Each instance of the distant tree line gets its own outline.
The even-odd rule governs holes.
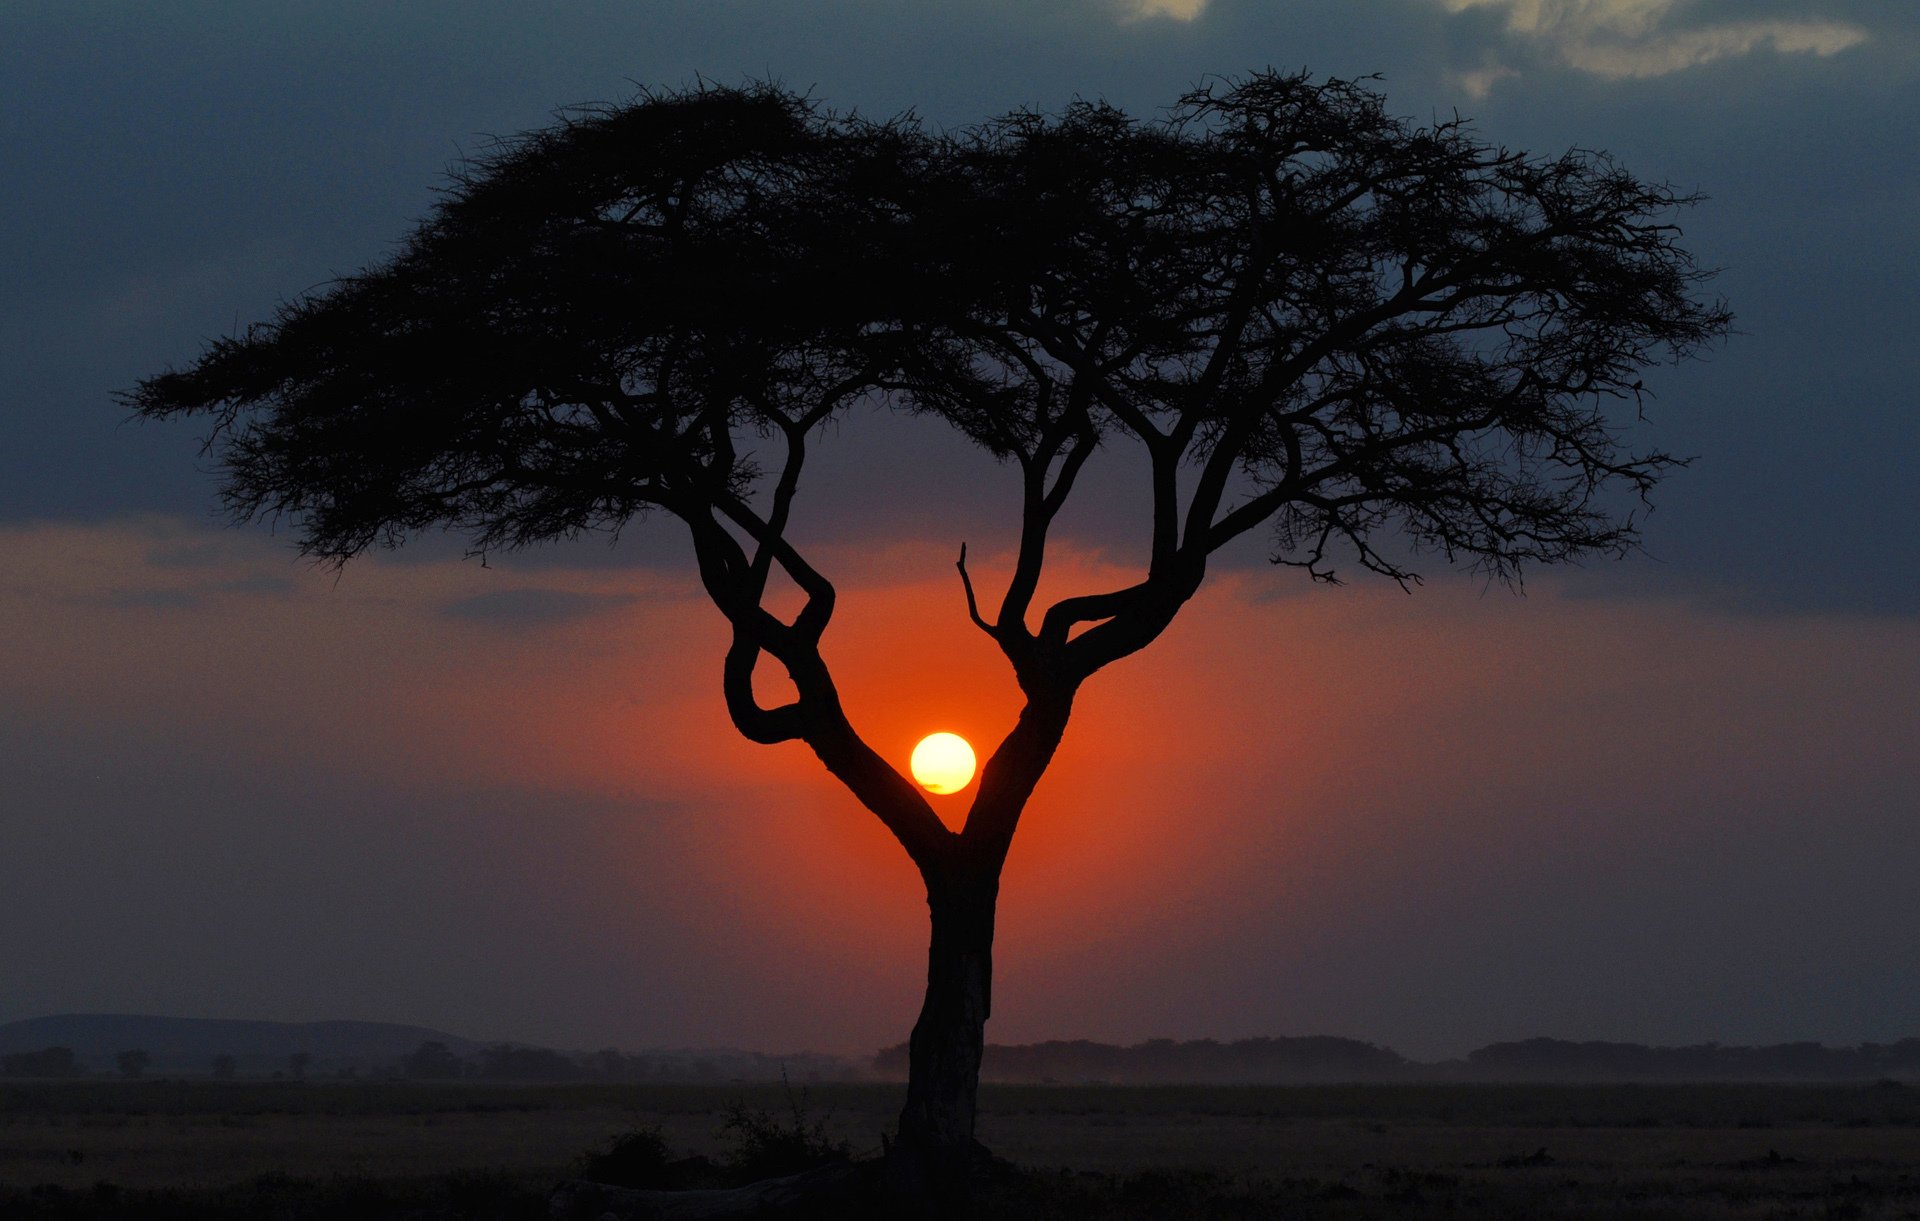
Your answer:
[[[41,1050],[0,1055],[0,1077],[54,1079],[89,1075],[71,1047],[53,1046]],[[152,1063],[152,1056],[144,1049],[129,1049],[118,1052],[114,1059],[115,1072],[123,1078],[137,1079],[143,1076]]]
[[[215,1080],[258,1079],[404,1079],[430,1081],[586,1082],[595,1081],[696,1083],[781,1080],[783,1074],[799,1082],[857,1079],[866,1075],[857,1065],[837,1057],[804,1052],[781,1056],[731,1050],[650,1052],[628,1055],[612,1047],[588,1053],[569,1053],[541,1047],[502,1043],[461,1051],[442,1041],[425,1041],[412,1051],[383,1064],[329,1064],[306,1052],[295,1052],[265,1067],[256,1058],[249,1066],[227,1051],[212,1055],[198,1071],[180,1072],[177,1057],[171,1064],[168,1075],[205,1076]],[[0,1078],[60,1079],[110,1074],[133,1080],[147,1075],[157,1058],[142,1048],[117,1052],[105,1074],[87,1066],[71,1047],[57,1046],[0,1055]]]
[[[399,1075],[416,1080],[544,1081],[554,1082],[587,1081],[714,1083],[742,1080],[767,1081],[780,1079],[783,1073],[799,1081],[846,1080],[862,1075],[854,1065],[834,1057],[806,1053],[784,1056],[739,1051],[623,1053],[613,1047],[578,1055],[545,1048],[511,1044],[488,1045],[464,1057],[442,1042],[428,1041],[400,1059]]]
[[[85,1075],[86,1070],[79,1064],[73,1050],[62,1045],[41,1050],[0,1055],[0,1076],[14,1078],[61,1078]]]
[[[1237,1041],[1155,1039],[1127,1047],[1083,1040],[1054,1041],[1025,1045],[988,1045],[982,1064],[983,1081],[1037,1083],[1181,1084],[1323,1082],[1405,1079],[1412,1064],[1396,1052],[1362,1041],[1328,1036],[1245,1039]],[[883,1050],[874,1061],[875,1072],[884,1077],[903,1077],[909,1060],[906,1043]]]
[[[1379,1045],[1331,1036],[1179,1041],[1159,1038],[1127,1046],[1080,1040],[987,1046],[982,1079],[1003,1083],[1234,1084],[1455,1081],[1575,1082],[1920,1080],[1920,1038],[1834,1048],[1808,1041],[1762,1046],[1728,1046],[1712,1043],[1667,1048],[1620,1042],[1581,1042],[1544,1038],[1490,1044],[1457,1060],[1419,1063]],[[259,1077],[447,1081],[723,1083],[738,1081],[829,1081],[865,1078],[904,1079],[908,1063],[905,1043],[883,1050],[867,1067],[813,1052],[782,1056],[729,1050],[571,1053],[504,1042],[463,1051],[439,1041],[428,1041],[383,1067],[322,1066],[307,1052],[294,1052]],[[136,1080],[152,1070],[156,1058],[140,1048],[117,1052],[110,1067],[93,1070],[67,1046],[0,1054],[0,1078],[55,1079],[110,1075]],[[246,1076],[234,1055],[220,1052],[198,1074],[225,1081]]]
[[[1373,1044],[1337,1037],[1253,1038],[1230,1042],[1157,1039],[1126,1047],[1080,1040],[986,1047],[982,1079],[1008,1083],[1223,1084],[1456,1081],[1577,1082],[1636,1081],[1834,1081],[1920,1078],[1920,1038],[1836,1048],[1808,1042],[1746,1047],[1710,1043],[1675,1048],[1616,1042],[1579,1042],[1541,1038],[1487,1045],[1458,1060],[1422,1063]],[[908,1063],[905,1044],[882,1050],[872,1064],[877,1075],[891,1079],[903,1077]]]
[[[1478,1080],[1700,1081],[1854,1080],[1920,1078],[1920,1037],[1883,1044],[1867,1043],[1849,1047],[1830,1047],[1809,1041],[1763,1046],[1725,1046],[1715,1043],[1676,1047],[1657,1047],[1621,1042],[1576,1042],[1540,1038],[1491,1044],[1465,1056],[1465,1076]]]
[[[91,1072],[71,1047],[53,1046],[40,1050],[0,1055],[0,1077],[41,1079],[90,1076]],[[113,1074],[129,1079],[141,1079],[155,1063],[154,1055],[142,1047],[118,1051],[113,1058]],[[209,1075],[217,1079],[234,1079],[238,1074],[236,1057],[226,1052],[211,1058]],[[310,1053],[297,1052],[287,1057],[286,1064],[291,1075],[297,1079],[303,1077],[314,1058]],[[275,1070],[272,1076],[283,1077],[289,1073]]]

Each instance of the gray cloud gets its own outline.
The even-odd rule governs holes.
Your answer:
[[[1118,0],[1119,10],[1127,20],[1143,20],[1155,18],[1163,18],[1180,22],[1191,22],[1200,18],[1209,6],[1210,0]]]
[[[1869,41],[1870,31],[1860,23],[1802,12],[1714,14],[1696,0],[1437,0],[1450,14],[1495,14],[1508,46],[1534,51],[1575,70],[1613,81],[1663,76],[1717,61],[1764,52],[1831,56]],[[1521,69],[1503,58],[1461,74],[1468,94],[1484,97],[1499,80],[1518,75]]]

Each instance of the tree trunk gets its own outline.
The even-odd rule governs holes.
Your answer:
[[[914,1188],[944,1195],[963,1190],[976,1148],[974,1138],[977,1091],[984,1044],[984,1027],[990,1011],[991,955],[998,878],[929,887],[931,937],[926,997],[910,1039],[908,1100],[901,1116],[894,1155]]]

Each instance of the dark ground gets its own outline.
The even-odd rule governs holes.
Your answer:
[[[1920,1218],[1920,1085],[1123,1087],[990,1087],[983,1091],[982,1140],[1022,1170],[991,1187],[980,1215],[1011,1218]],[[703,1154],[719,1166],[743,1156],[741,1129],[724,1127],[731,1107],[791,1127],[793,1114],[779,1086],[537,1086],[171,1081],[0,1083],[0,1218],[47,1218],[529,1218],[543,1216],[548,1189],[621,1133],[653,1128],[676,1154]],[[808,1125],[860,1155],[875,1152],[901,1101],[898,1086],[813,1086],[804,1097]]]

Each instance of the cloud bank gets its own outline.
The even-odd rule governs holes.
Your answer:
[[[1576,70],[1608,80],[1644,79],[1668,75],[1712,62],[1761,52],[1830,56],[1868,41],[1868,31],[1857,24],[1839,20],[1769,16],[1731,21],[1699,20],[1697,0],[1440,0],[1451,14],[1484,10],[1502,15],[1502,31],[1514,42]],[[1484,96],[1498,80],[1518,74],[1510,64],[1500,62],[1463,75],[1462,82],[1474,96]]]

